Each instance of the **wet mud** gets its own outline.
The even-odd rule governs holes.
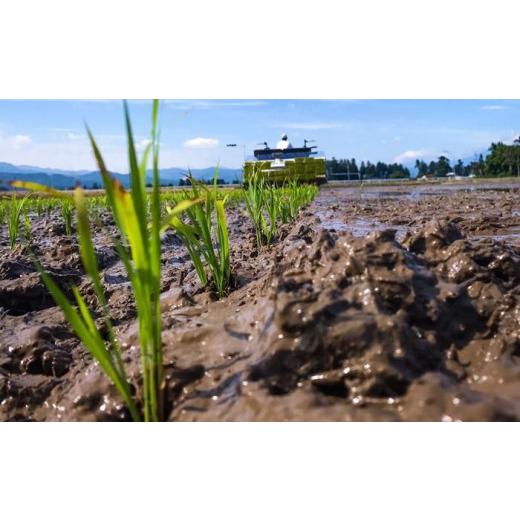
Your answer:
[[[167,390],[165,417],[172,421],[515,421],[520,418],[520,193],[515,185],[474,191],[463,186],[447,190],[441,185],[435,188],[353,188],[325,187],[292,225],[282,228],[275,244],[257,253],[252,228],[241,207],[229,211],[234,281],[230,294],[221,300],[200,286],[188,256],[173,232],[163,238],[162,308]],[[4,236],[0,248],[0,420],[94,421],[130,419],[115,390],[68,327],[33,268],[29,254],[21,245],[11,251]],[[139,389],[139,353],[135,313],[127,278],[104,232],[96,233],[96,252],[133,385]],[[74,282],[95,308],[93,293],[82,271],[75,238],[64,236],[57,215],[34,225],[34,249],[44,265],[64,289]]]

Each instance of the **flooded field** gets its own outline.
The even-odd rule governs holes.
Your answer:
[[[489,237],[520,245],[520,209],[518,205],[518,197],[520,193],[520,182],[511,182],[489,181],[485,182],[422,185],[373,187],[369,185],[353,187],[340,187],[332,186],[325,188],[318,212],[323,225],[332,229],[349,231],[355,236],[362,236],[371,231],[392,228],[396,230],[396,235],[399,241],[409,231],[433,218],[455,219],[457,224],[463,228],[468,238],[482,238]],[[342,213],[337,214],[337,205],[341,205]]]
[[[257,420],[393,421],[398,420],[518,420],[520,416],[520,183],[469,185],[358,187],[326,186],[293,224],[282,227],[274,246],[256,251],[254,231],[241,206],[228,211],[234,289],[221,301],[199,284],[187,251],[172,230],[163,236],[163,328],[167,381],[167,419],[188,421]],[[0,252],[0,420],[129,420],[128,413],[111,384],[71,331],[34,269],[29,253],[22,246],[10,250],[4,234]],[[137,382],[139,357],[133,300],[125,271],[109,241],[96,234],[96,253],[131,377]],[[74,281],[90,303],[95,304],[92,289],[83,272],[74,235],[66,238],[59,215],[34,220],[33,231],[38,257],[62,287]],[[104,225],[112,226],[108,214]]]

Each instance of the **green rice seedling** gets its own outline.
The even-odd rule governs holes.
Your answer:
[[[279,212],[278,195],[276,188],[270,188],[267,192],[265,196],[265,204],[267,213],[269,220],[269,225],[265,227],[265,235],[267,243],[271,243],[274,239],[277,233]]]
[[[24,236],[26,243],[30,245],[32,241],[32,226],[31,221],[28,215],[24,213],[23,217],[24,229]]]
[[[281,188],[278,190],[276,190],[276,203],[278,207],[278,213],[280,220],[282,224],[286,224],[290,222],[291,218],[289,200],[289,196],[286,189]]]
[[[243,190],[235,188],[234,189],[226,190],[227,192],[225,196],[226,207],[237,207],[244,201],[244,197]]]
[[[65,232],[67,236],[72,236],[72,219],[74,204],[68,200],[64,200],[61,205],[60,210],[61,208],[61,213],[64,223],[65,228]]]
[[[87,129],[93,152],[103,179],[108,204],[122,240],[115,240],[115,246],[130,279],[137,310],[141,359],[142,397],[140,401],[133,395],[122,359],[120,347],[112,323],[106,297],[103,290],[92,238],[85,194],[81,187],[75,188],[73,198],[77,219],[77,227],[81,258],[86,272],[92,281],[95,294],[101,307],[108,334],[108,346],[103,340],[94,319],[78,289],[74,287],[75,306],[67,298],[59,287],[37,262],[37,267],[47,287],[75,332],[117,388],[134,420],[156,421],[163,418],[164,408],[163,398],[164,384],[160,304],[160,230],[164,225],[160,222],[158,101],[153,104],[151,141],[144,151],[142,159],[138,161],[127,104],[124,105],[130,169],[131,188],[128,192],[117,180],[111,177],[92,133]],[[17,181],[14,186],[47,192],[66,200],[70,200],[70,196],[40,185]],[[153,186],[149,206],[145,195],[145,181],[148,159],[152,153]],[[172,210],[170,218],[189,208],[195,201],[186,200],[180,203]]]
[[[212,282],[219,297],[223,297],[228,289],[231,277],[229,236],[225,208],[226,198],[218,199],[218,167],[215,172],[213,190],[198,182],[190,176],[192,187],[191,199],[199,201],[185,211],[189,223],[184,222],[176,215],[167,216],[166,223],[175,229],[179,237],[186,246],[200,281],[202,285],[207,286],[209,282],[206,272],[206,266],[212,275]]]
[[[289,215],[291,220],[295,219],[299,211],[299,204],[298,200],[299,196],[298,189],[299,188],[296,181],[290,181],[288,188],[288,197]]]
[[[11,249],[15,247],[18,236],[19,231],[20,219],[26,202],[28,197],[18,198],[15,196],[13,196],[10,203],[7,215],[7,223],[9,242]]]
[[[285,206],[280,210],[283,214],[285,219],[292,220],[297,216],[302,207],[303,207],[312,201],[319,191],[318,186],[306,184],[299,185],[295,181],[291,181],[283,190],[284,194],[281,203]]]
[[[44,211],[44,200],[38,197],[36,200],[35,208],[37,216],[40,217],[43,215]]]
[[[0,226],[3,226],[4,223],[6,218],[7,208],[6,201],[0,201]]]
[[[264,210],[266,194],[265,182],[256,175],[252,175],[244,192],[244,197],[247,211],[252,222],[255,232],[257,246],[258,250],[262,247],[263,239],[266,233],[267,225],[264,214]]]
[[[278,221],[284,224],[294,220],[302,207],[312,200],[318,192],[318,188],[313,185],[300,185],[295,181],[291,181],[281,188],[270,187],[266,185],[264,180],[253,174],[249,179],[248,185],[243,192],[247,211],[253,223],[258,250],[264,243],[269,244],[274,240],[278,229]]]
[[[45,209],[47,217],[50,217],[52,212],[55,208],[59,202],[54,197],[52,198],[47,198],[45,202]]]

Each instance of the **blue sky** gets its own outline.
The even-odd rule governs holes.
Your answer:
[[[304,138],[317,140],[318,147],[329,157],[354,157],[359,160],[413,162],[417,157],[428,161],[442,153],[453,159],[470,158],[486,149],[492,141],[511,142],[520,132],[520,100],[180,100],[163,102],[161,115],[162,127],[161,167],[184,167],[199,168],[215,165],[218,160],[222,166],[239,167],[243,160],[243,144],[249,156],[257,143],[265,141],[274,146],[282,132],[287,132],[293,144],[300,145]],[[0,100],[0,162],[66,169],[95,169],[84,130],[84,122],[88,123],[99,141],[111,170],[127,172],[126,162],[122,105],[118,100]],[[130,101],[130,107],[139,148],[145,147],[148,137],[151,101]],[[226,143],[238,143],[238,148],[226,148]]]

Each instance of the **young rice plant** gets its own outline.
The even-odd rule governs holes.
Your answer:
[[[171,225],[187,248],[202,286],[208,286],[209,282],[206,272],[206,265],[212,276],[212,282],[219,297],[223,297],[229,285],[231,276],[229,236],[225,209],[226,197],[219,199],[218,194],[218,167],[215,172],[212,190],[190,176],[192,191],[187,198],[198,201],[184,211],[188,220],[188,224],[179,218],[178,212],[171,214],[169,209],[166,224]]]
[[[13,196],[10,203],[7,213],[7,227],[8,231],[9,243],[12,250],[15,247],[18,236],[20,223],[20,219],[23,213],[24,207],[27,201],[28,195],[22,198],[18,198],[15,196]]]

